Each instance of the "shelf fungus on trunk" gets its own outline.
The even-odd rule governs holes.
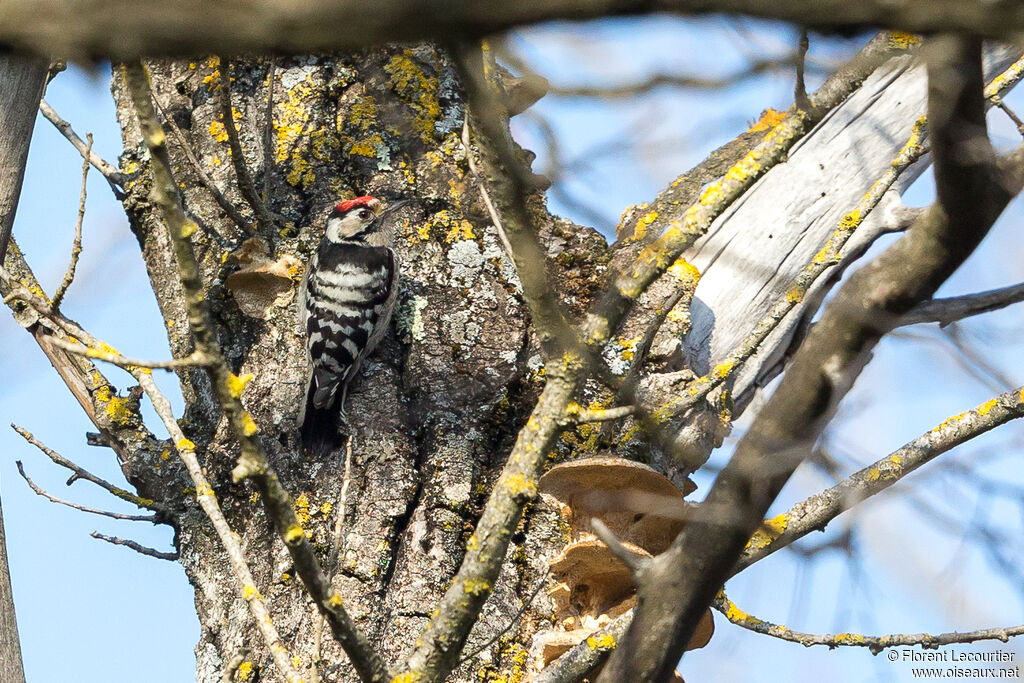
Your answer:
[[[555,502],[568,526],[568,545],[549,563],[555,586],[548,592],[555,606],[554,628],[537,634],[533,646],[534,666],[539,670],[635,605],[636,597],[631,570],[599,539],[591,520],[598,519],[637,557],[649,558],[666,550],[685,525],[689,504],[683,498],[697,488],[688,478],[682,492],[666,477],[644,464],[620,458],[600,456],[556,465],[539,480],[539,490],[548,502]],[[713,632],[713,622],[709,611],[687,649],[700,648],[707,644]]]
[[[225,260],[228,266],[237,265],[237,269],[225,277],[225,285],[232,295],[239,308],[247,316],[266,320],[275,307],[284,309],[291,301],[302,273],[302,263],[292,254],[284,254],[273,260],[266,243],[260,238],[254,237],[246,240],[239,249],[227,256]]]

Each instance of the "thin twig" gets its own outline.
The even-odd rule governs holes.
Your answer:
[[[874,655],[890,647],[920,646],[924,649],[936,649],[945,645],[970,643],[987,640],[998,640],[1005,643],[1012,637],[1024,635],[1024,625],[1009,627],[983,629],[967,632],[956,632],[934,635],[925,633],[913,634],[896,634],[881,636],[870,636],[854,633],[826,634],[811,634],[794,631],[784,626],[760,619],[741,610],[721,591],[712,603],[714,608],[724,615],[730,622],[751,631],[808,647],[821,644],[832,649],[839,647],[867,647]]]
[[[80,198],[77,220],[75,226],[73,244],[67,269],[64,276],[51,301],[51,306],[55,311],[59,310],[60,305],[73,280],[81,252],[82,232],[86,204],[88,171],[90,167],[90,157],[93,144],[93,137],[90,132],[87,136],[87,151],[83,158]]]
[[[151,499],[140,497],[108,482],[104,479],[93,474],[64,457],[35,438],[30,432],[15,424],[11,424],[12,428],[27,441],[41,451],[56,464],[73,472],[73,476],[68,481],[69,485],[79,479],[88,481],[104,489],[116,497],[127,502],[142,508],[150,509],[158,513],[163,511],[164,507]]]
[[[344,520],[347,507],[347,494],[351,481],[351,473],[353,453],[353,435],[349,433],[346,442],[343,480],[339,491],[331,551],[327,564],[326,570],[329,581],[333,583],[333,579],[338,569],[344,524]],[[318,612],[315,616],[315,636],[314,655],[312,665],[313,683],[319,679],[318,671],[321,657],[324,616]]]
[[[276,67],[276,59],[272,54],[269,58],[267,81],[267,90],[263,141],[263,154],[264,158],[263,171],[263,189],[262,200],[265,205],[270,203],[270,189],[272,173],[274,166],[274,149],[273,145],[274,135],[273,119],[274,99],[274,83]]]
[[[955,415],[881,459],[856,472],[834,486],[802,501],[786,512],[768,521],[746,546],[733,571],[738,572],[815,531],[823,529],[840,514],[867,499],[889,488],[911,473],[953,448],[1012,420],[1024,417],[1024,386],[994,397],[973,409]]]
[[[907,325],[920,323],[937,322],[942,327],[968,317],[997,310],[1024,300],[1024,283],[957,297],[935,299],[922,303],[901,318],[900,325]]]
[[[1024,120],[1021,120],[1010,107],[1006,105],[1004,100],[1001,97],[995,96],[989,98],[995,106],[1004,112],[1011,120],[1017,128],[1018,132],[1024,135]]]
[[[601,519],[595,517],[590,520],[593,531],[612,553],[618,559],[630,570],[631,574],[635,576],[649,564],[650,558],[639,555],[626,547]]]
[[[459,659],[457,666],[462,664],[471,659],[488,648],[511,629],[522,617],[532,604],[545,584],[551,568],[547,568],[538,580],[536,585],[515,615],[509,621],[502,629],[487,640],[487,641]]]
[[[165,361],[154,361],[125,357],[108,346],[97,348],[69,342],[53,336],[51,340],[54,345],[73,354],[104,361],[131,371],[134,368],[160,369],[170,371],[188,367],[204,367],[211,361],[197,351],[184,358]]]
[[[86,159],[106,178],[116,196],[120,199],[123,195],[120,189],[127,180],[127,176],[119,171],[116,167],[103,159],[91,150],[91,145],[87,145],[74,131],[70,123],[61,118],[57,113],[45,100],[40,100],[39,110],[78,151]]]
[[[501,219],[492,202],[489,194],[479,174],[470,144],[469,129],[469,119],[468,112],[463,125],[461,139],[469,168],[474,177],[482,199],[502,244],[508,257],[512,258],[513,250],[503,227]]]
[[[49,493],[37,485],[33,481],[25,472],[21,461],[19,459],[16,463],[19,473],[34,492],[39,495],[46,498],[52,502],[60,504],[80,511],[125,521],[143,521],[156,523],[157,519],[156,514],[146,515],[134,515],[101,510],[85,506],[58,498]]]
[[[181,150],[189,161],[200,182],[210,193],[218,205],[239,229],[246,233],[252,233],[251,225],[217,187],[206,172],[180,128],[164,109],[155,91],[150,83],[150,92],[152,100],[164,121],[170,128],[178,143]]]
[[[794,101],[797,108],[803,111],[807,111],[811,105],[806,89],[805,74],[806,57],[809,47],[808,33],[806,28],[802,28],[800,36],[796,62],[796,81],[794,91]]]
[[[141,554],[159,559],[170,561],[176,561],[180,558],[178,551],[168,552],[160,551],[144,546],[132,540],[109,536],[94,531],[90,534],[94,538],[105,541],[112,544],[127,547]]]
[[[220,97],[221,115],[231,154],[232,163],[237,179],[239,189],[243,197],[250,206],[255,216],[258,228],[265,234],[269,234],[273,226],[273,219],[265,205],[260,199],[256,192],[252,177],[249,172],[239,138],[238,131],[234,121],[234,109],[232,103],[231,80],[231,60],[221,60]]]

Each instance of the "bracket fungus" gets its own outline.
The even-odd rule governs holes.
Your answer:
[[[689,504],[682,499],[697,488],[689,479],[681,492],[668,478],[644,464],[620,458],[601,456],[556,465],[539,480],[539,491],[550,502],[554,500],[568,526],[568,545],[549,564],[556,584],[548,593],[555,605],[554,629],[539,633],[534,640],[533,652],[538,670],[634,606],[636,597],[632,572],[600,538],[592,521],[599,520],[621,543],[624,549],[641,561],[665,551],[685,525]],[[710,610],[705,616],[687,649],[696,649],[706,645],[714,631]]]
[[[231,292],[240,310],[249,317],[267,319],[273,306],[283,306],[289,303],[295,289],[295,281],[301,271],[302,263],[295,257],[289,254],[284,254],[275,260],[271,259],[265,242],[259,238],[250,238],[243,243],[240,249],[228,256],[226,260],[239,264],[239,269],[225,278],[225,285]]]

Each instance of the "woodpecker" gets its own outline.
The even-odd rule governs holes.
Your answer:
[[[393,202],[386,208],[382,201],[369,195],[336,203],[328,219],[326,230],[308,265],[300,292],[299,312],[306,331],[306,343],[310,372],[304,406],[298,417],[303,446],[313,456],[334,450],[339,441],[339,429],[348,425],[344,407],[348,386],[362,362],[384,335],[388,327],[398,290],[399,262],[393,247],[393,229],[387,215],[407,202]]]

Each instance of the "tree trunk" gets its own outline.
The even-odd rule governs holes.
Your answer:
[[[20,195],[31,137],[49,63],[44,60],[6,54],[0,56],[0,265],[4,260]],[[24,674],[6,552],[2,515],[0,510],[0,683],[24,683]]]
[[[189,212],[201,226],[193,238],[225,352],[236,375],[253,374],[242,398],[260,428],[271,462],[296,500],[297,513],[325,563],[330,555],[336,514],[344,518],[336,584],[355,620],[392,663],[408,652],[455,572],[482,503],[538,390],[538,346],[531,335],[517,277],[484,210],[460,140],[465,112],[454,70],[441,49],[423,46],[369,50],[352,56],[279,59],[273,72],[274,116],[268,168],[263,148],[268,62],[252,60],[233,64],[233,104],[241,145],[257,187],[269,182],[268,208],[282,217],[272,230],[257,230],[260,247],[220,210],[165,121],[175,169]],[[294,424],[305,386],[303,340],[297,316],[295,291],[334,201],[361,194],[419,199],[397,238],[403,272],[393,328],[351,386],[346,407],[353,430],[351,478],[343,511],[338,504],[346,468],[344,451],[316,462],[300,451]],[[315,657],[315,612],[250,487],[230,483],[236,449],[224,427],[205,373],[196,370],[179,373],[185,401],[185,433],[195,443],[232,528],[237,532],[285,642],[307,667]],[[125,467],[142,494],[175,505],[181,562],[195,588],[202,633],[197,649],[199,681],[220,680],[221,669],[245,647],[253,649],[245,659],[265,680],[278,680],[217,540],[176,466],[143,455]],[[149,62],[156,99],[182,132],[207,175],[246,216],[252,215],[237,186],[219,102],[228,65],[213,58],[202,62]],[[147,164],[130,101],[117,68],[112,86],[124,135],[123,170],[130,175],[125,203],[167,326],[173,356],[184,357],[192,348],[167,234],[149,203]],[[472,651],[509,625],[544,572],[556,540],[553,512],[528,514],[513,542],[504,571],[467,648]],[[581,265],[559,272],[563,290],[575,293],[578,312],[599,282],[594,267],[606,246],[600,235],[552,221],[538,196],[530,199],[551,254]],[[520,669],[547,600],[542,596],[508,634],[455,673],[458,680],[478,680],[489,671]],[[351,666],[327,633],[323,639],[321,675],[328,681],[353,679]]]

